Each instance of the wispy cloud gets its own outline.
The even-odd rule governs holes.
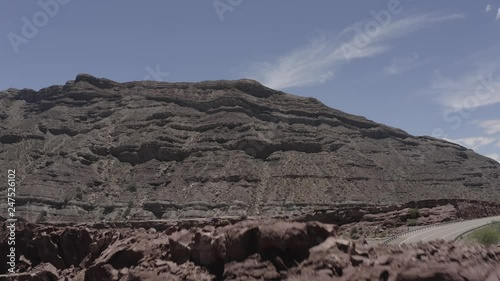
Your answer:
[[[363,32],[366,22],[356,24],[342,31],[338,37],[334,39],[324,36],[312,40],[309,44],[295,49],[271,61],[255,63],[252,67],[249,76],[258,80],[269,87],[279,89],[323,83],[333,78],[342,65],[352,60],[377,56],[389,50],[388,41],[395,38],[403,36],[423,28],[429,27],[440,22],[462,19],[466,16],[460,14],[444,15],[435,13],[415,15],[380,25],[374,34],[367,34]],[[360,47],[360,40],[363,42]]]
[[[497,12],[496,19],[495,17],[496,20],[500,19],[500,7]]]
[[[492,62],[480,64],[475,71],[472,71],[452,77],[447,77],[437,72],[431,84],[431,88],[429,91],[434,97],[439,104],[446,108],[454,110],[472,110],[481,107],[500,103],[500,74],[498,71],[499,62]]]
[[[428,60],[419,60],[419,58],[418,54],[414,54],[413,56],[405,57],[397,57],[392,59],[390,65],[384,68],[384,72],[387,74],[392,75],[398,75],[411,70],[425,64],[429,62]]]
[[[491,135],[496,134],[500,134],[500,119],[494,119],[490,120],[486,120],[475,122],[476,123],[480,126],[479,127],[485,130],[486,134]]]
[[[477,149],[484,146],[494,143],[496,139],[491,137],[468,137],[470,138],[454,139],[448,139],[448,141],[453,142],[472,149]]]
[[[485,9],[486,12],[488,12],[492,10],[492,5],[490,4],[488,4]]]

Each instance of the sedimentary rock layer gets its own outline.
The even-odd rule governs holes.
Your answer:
[[[292,213],[297,210],[353,202],[378,203],[400,203],[422,199],[459,198],[500,201],[500,164],[456,144],[428,137],[416,137],[397,129],[327,107],[316,99],[296,96],[273,90],[251,80],[179,83],[139,82],[120,83],[83,74],[63,85],[52,86],[38,91],[9,89],[0,93],[0,166],[4,169],[16,169],[18,215],[29,220],[98,220],[143,219]]]

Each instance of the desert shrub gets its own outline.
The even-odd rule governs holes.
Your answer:
[[[114,207],[115,206],[105,206],[104,209],[103,214],[106,215],[111,213],[112,211],[113,213]]]
[[[475,231],[471,234],[472,238],[473,239],[478,242],[485,245],[494,245],[500,243],[500,225],[492,225],[494,226],[490,226],[479,229]]]
[[[71,200],[70,196],[66,195],[64,198],[64,206],[67,206],[68,205],[70,200]]]
[[[407,220],[407,225],[410,226],[414,226],[418,225],[418,223],[416,219],[411,219]]]
[[[126,219],[128,215],[129,216],[130,215],[132,207],[133,207],[133,201],[129,201],[127,205],[127,208],[123,211],[122,216],[122,217]]]
[[[36,224],[37,223],[45,222],[46,220],[47,215],[47,211],[45,210],[43,210],[39,215],[36,220]]]
[[[409,217],[415,219],[419,217],[420,216],[419,209],[417,208],[413,208],[415,209],[409,209],[408,213]]]
[[[123,218],[125,218],[130,215],[131,209],[131,208],[129,205],[124,211],[122,214]]]
[[[352,238],[352,236],[357,234],[358,232],[358,228],[354,226],[354,228],[353,226],[350,230],[350,235]]]
[[[82,188],[78,186],[76,189],[76,193],[75,197],[80,200],[82,200],[83,196],[83,192]]]
[[[137,187],[135,183],[129,183],[127,186],[127,190],[130,192],[135,192],[137,191]]]
[[[383,231],[375,235],[376,238],[384,238],[388,236],[388,231],[386,230]]]
[[[359,234],[358,228],[354,226],[354,228],[353,226],[350,230],[350,234],[349,232],[351,238],[353,239],[357,239],[361,236]]]

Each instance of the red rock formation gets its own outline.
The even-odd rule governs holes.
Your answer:
[[[0,280],[79,280],[83,281],[120,280],[193,280],[229,280],[248,281],[257,280],[324,281],[333,280],[354,281],[358,280],[419,281],[443,280],[450,281],[500,281],[500,247],[486,248],[476,245],[464,245],[442,242],[434,242],[426,244],[394,246],[384,245],[374,247],[337,236],[335,226],[313,222],[300,223],[275,220],[248,220],[231,225],[179,228],[174,231],[164,231],[125,228],[109,230],[84,227],[60,227],[28,225],[20,230],[20,241],[26,245],[19,253],[24,255],[17,267],[20,272],[12,276],[0,275]],[[5,231],[1,231],[0,248],[5,246]]]

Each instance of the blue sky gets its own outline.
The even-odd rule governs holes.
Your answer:
[[[86,73],[119,81],[143,80],[184,81],[253,78],[268,86],[298,95],[315,97],[329,106],[399,128],[416,135],[430,135],[454,141],[500,161],[500,0],[459,1],[373,0],[368,1],[230,0],[139,1],[121,0],[51,0],[29,1],[5,0],[0,2],[0,89],[15,88],[40,88],[74,79],[77,73]]]

